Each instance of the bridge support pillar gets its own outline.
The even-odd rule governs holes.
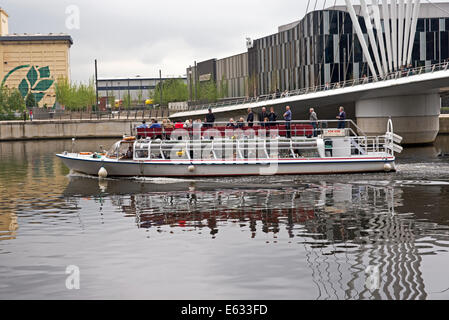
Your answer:
[[[391,117],[393,121],[395,134],[396,133],[404,137],[403,144],[418,144],[433,143],[438,135],[439,129],[439,118],[441,106],[441,97],[437,94],[414,95],[387,97],[381,97],[373,99],[360,100],[356,102],[356,116],[358,126],[368,135],[381,135],[385,133],[387,128],[387,120]]]

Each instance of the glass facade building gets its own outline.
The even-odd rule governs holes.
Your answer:
[[[361,78],[365,75],[370,76],[370,71],[359,41],[354,29],[350,16],[345,7],[334,8],[310,12],[301,20],[279,28],[277,33],[258,39],[254,40],[246,55],[241,55],[249,62],[240,64],[249,70],[240,70],[241,76],[239,90],[229,90],[229,98],[236,97],[261,95],[273,93],[278,89],[282,91],[299,89]],[[440,4],[439,8],[422,3],[418,21],[412,56],[412,65],[416,67],[429,65],[442,62],[449,58],[449,14],[449,4]],[[221,76],[217,80],[217,85],[221,85],[222,81],[233,81],[232,75],[225,72],[219,72]],[[368,42],[368,36],[364,20],[359,14],[358,19],[365,37]],[[360,7],[356,6],[356,12],[360,14]],[[369,45],[370,52],[372,57],[372,49]],[[384,19],[381,24],[384,28]]]

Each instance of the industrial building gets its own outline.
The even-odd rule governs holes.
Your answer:
[[[6,87],[18,89],[24,98],[30,93],[34,95],[39,107],[52,107],[56,104],[55,82],[62,77],[70,80],[70,49],[73,44],[72,36],[65,34],[10,34],[8,23],[9,16],[6,11],[0,8],[0,80],[2,85]]]

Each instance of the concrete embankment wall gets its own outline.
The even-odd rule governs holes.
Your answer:
[[[117,138],[126,134],[130,135],[134,126],[142,121],[120,120],[36,120],[34,121],[10,121],[0,122],[0,141],[26,140],[41,139],[95,138]]]
[[[121,137],[125,134],[132,135],[132,129],[142,121],[121,120],[36,120],[32,122],[10,121],[0,122],[0,141],[52,139],[90,138],[117,138]],[[440,115],[440,134],[449,134],[449,115]]]
[[[442,134],[449,134],[449,114],[443,114],[445,115],[440,115],[440,128],[439,133]]]

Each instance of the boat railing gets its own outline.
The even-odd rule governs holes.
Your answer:
[[[361,128],[352,120],[324,120],[312,121],[304,120],[265,122],[257,122],[251,123],[235,121],[231,122],[216,122],[212,123],[194,122],[177,123],[169,125],[161,125],[161,127],[139,128],[137,125],[134,129],[134,135],[139,139],[147,139],[145,138],[168,140],[186,136],[192,139],[203,139],[211,136],[215,137],[219,136],[226,137],[252,135],[270,137],[280,136],[281,137],[315,137],[333,130],[333,134],[338,134],[348,136],[354,136],[365,135]]]
[[[232,160],[236,161],[249,160],[289,159],[300,158],[323,158],[380,155],[392,155],[389,136],[349,136],[336,138],[323,136],[319,138],[295,137],[290,138],[280,137],[272,138],[268,137],[250,136],[221,138],[212,140],[193,140],[189,139],[183,140],[154,140],[148,139],[136,140],[134,144],[134,160],[149,160],[153,159],[168,160]]]

